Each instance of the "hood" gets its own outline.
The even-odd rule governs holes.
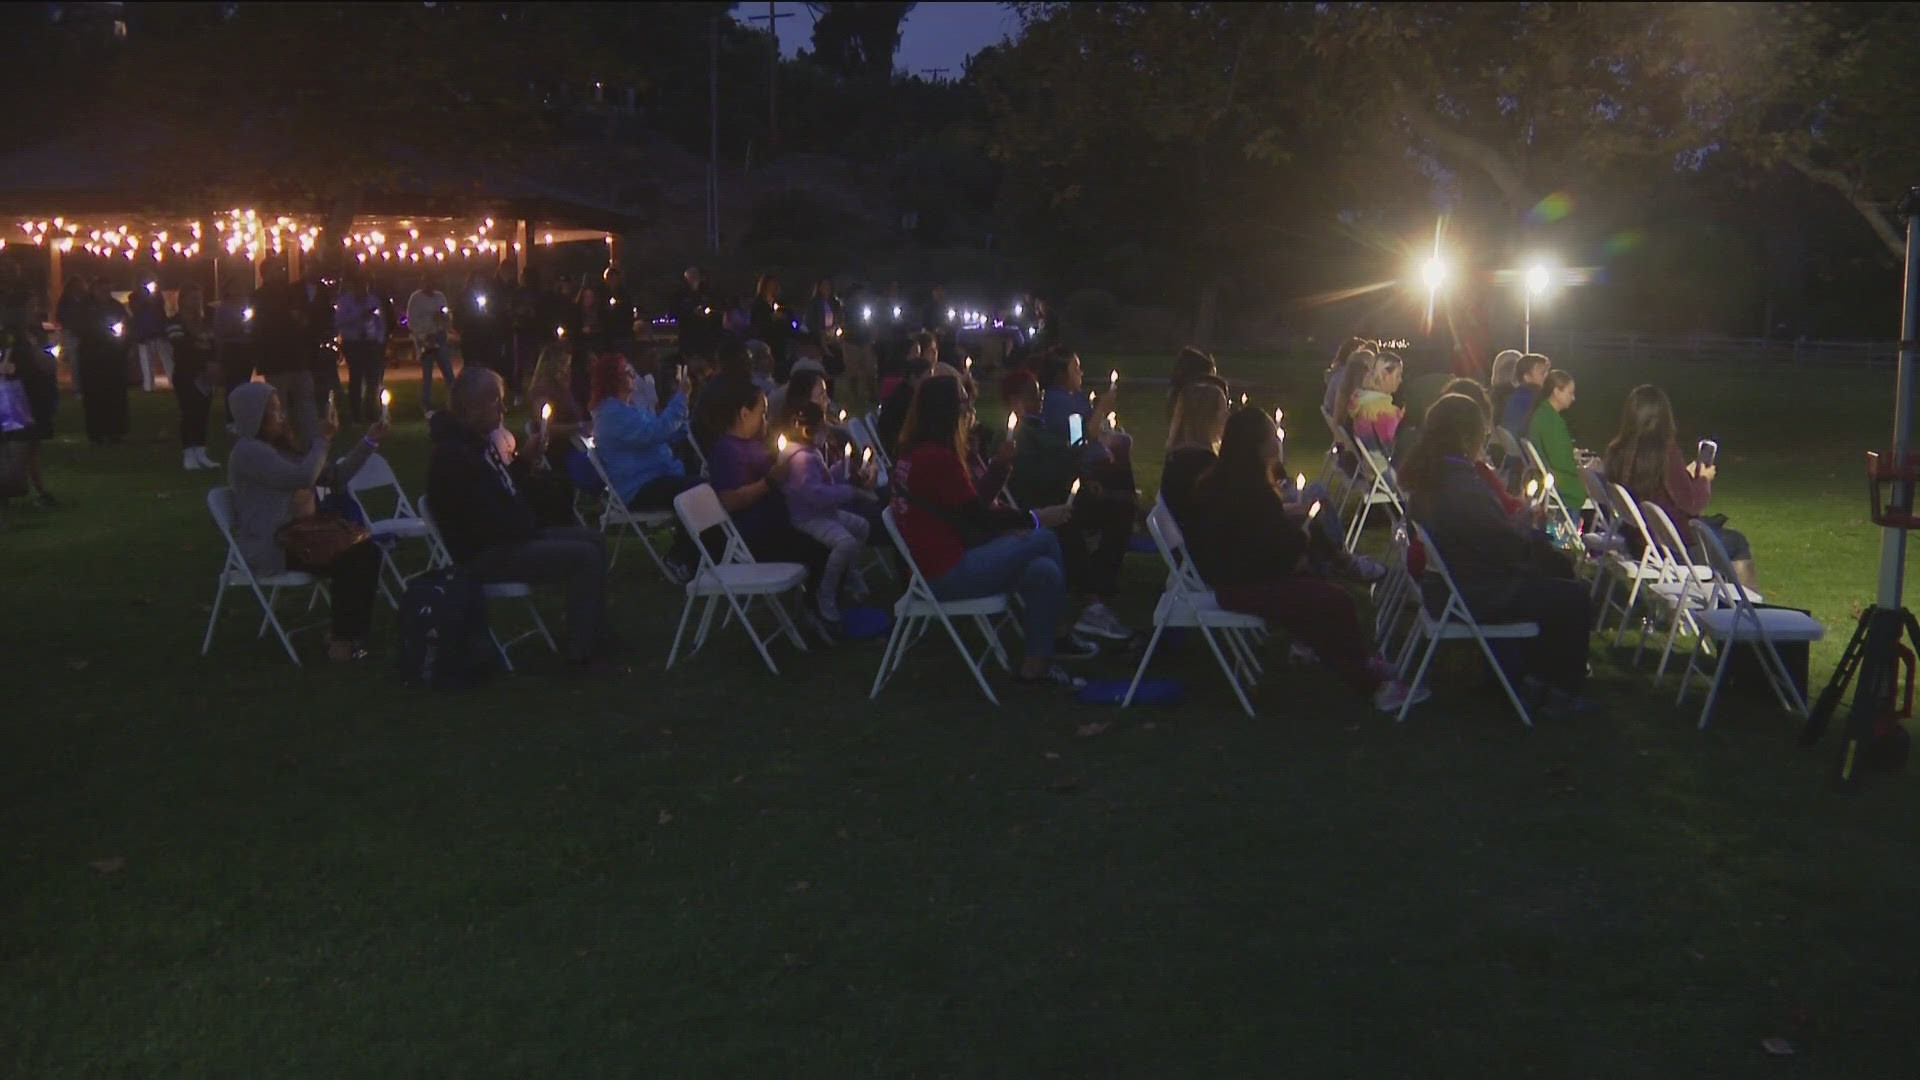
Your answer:
[[[265,382],[248,382],[237,387],[230,393],[228,401],[229,411],[233,419],[237,437],[248,438],[258,438],[268,403],[275,395],[275,389]]]
[[[435,443],[444,443],[478,449],[486,446],[488,442],[487,438],[476,435],[459,422],[450,409],[434,413],[429,422],[429,440]]]

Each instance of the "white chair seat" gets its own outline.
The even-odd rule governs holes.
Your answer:
[[[1582,545],[1592,554],[1623,554],[1625,549],[1625,538],[1603,533],[1589,532],[1581,535]]]
[[[1777,608],[1752,609],[1751,615],[1759,617],[1759,627],[1752,617],[1740,618],[1735,630],[1737,608],[1721,608],[1696,614],[1695,618],[1704,633],[1716,640],[1743,643],[1759,642],[1763,628],[1765,636],[1776,642],[1815,642],[1824,639],[1824,626],[1809,615],[1797,610]]]
[[[1215,628],[1262,630],[1266,628],[1266,621],[1259,616],[1230,611],[1219,606],[1213,594],[1188,594],[1178,597],[1164,592],[1156,605],[1153,621],[1156,626],[1195,627],[1202,625]]]
[[[1648,586],[1649,590],[1671,601],[1684,592],[1689,603],[1695,606],[1704,606],[1709,590],[1704,583],[1698,582],[1687,584],[1676,582],[1655,582]],[[1729,583],[1726,588],[1739,590],[1745,597],[1749,603],[1759,604],[1764,602],[1763,595],[1751,589]]]
[[[784,563],[726,563],[706,568],[686,584],[686,591],[689,596],[721,594],[729,590],[740,595],[778,594],[801,586],[806,580],[806,569],[802,564]]]
[[[251,575],[251,580],[264,588],[294,588],[308,586],[315,583],[315,577],[308,572],[293,570],[284,570],[276,572],[256,572]],[[244,586],[248,584],[249,578],[245,572],[235,570],[226,572],[226,584],[230,586]]]
[[[429,527],[422,519],[415,517],[399,517],[380,520],[369,524],[369,531],[374,539],[424,539],[429,535]]]
[[[950,617],[990,616],[1004,614],[1008,609],[1008,601],[1004,594],[980,598],[939,602],[934,604],[908,594],[902,596],[894,605],[895,618],[906,618],[911,616],[934,615],[941,609]]]
[[[1640,561],[1631,559],[1622,552],[1614,551],[1609,553],[1610,568],[1624,578],[1634,580],[1643,577],[1652,578],[1664,575],[1663,569],[1645,567]],[[1712,571],[1710,567],[1694,566],[1690,568],[1693,576],[1698,582],[1708,582],[1712,580]]]
[[[514,599],[531,597],[533,593],[531,586],[524,583],[494,583],[483,585],[483,595],[489,599]]]
[[[605,524],[635,524],[647,528],[657,528],[672,524],[676,520],[673,510],[630,510],[610,505],[602,513],[603,530]]]
[[[1532,622],[1501,624],[1478,624],[1477,636],[1474,626],[1449,620],[1444,625],[1433,618],[1422,604],[1419,609],[1423,633],[1436,636],[1441,640],[1471,640],[1477,637],[1486,640],[1518,640],[1538,637],[1540,633],[1538,625]]]

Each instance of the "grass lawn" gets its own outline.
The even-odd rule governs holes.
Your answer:
[[[0,1076],[257,1076],[1148,1075],[1912,1076],[1920,999],[1916,798],[1909,778],[1876,778],[1839,793],[1827,784],[1837,737],[1809,754],[1767,696],[1729,696],[1704,735],[1671,698],[1596,644],[1598,713],[1522,730],[1500,696],[1455,681],[1398,727],[1314,672],[1275,662],[1248,721],[1200,649],[1155,664],[1190,687],[1185,708],[1120,713],[1006,687],[1004,709],[987,707],[950,653],[929,640],[878,703],[866,700],[878,645],[779,657],[785,674],[769,676],[736,630],[670,674],[662,667],[680,603],[630,544],[616,571],[615,618],[634,649],[627,675],[580,685],[551,657],[523,651],[524,672],[474,694],[403,693],[385,666],[293,668],[235,602],[208,659],[196,655],[221,551],[202,499],[219,474],[179,472],[169,398],[137,395],[135,441],[117,450],[87,448],[69,399],[48,471],[75,509],[12,512],[0,542],[0,831],[4,834]],[[1680,368],[1664,373],[1688,436],[1717,435],[1725,459],[1715,505],[1753,538],[1768,599],[1811,608],[1830,628],[1812,676],[1823,681],[1875,576],[1859,450],[1885,439],[1888,375]],[[1292,415],[1295,454],[1313,462],[1317,363],[1229,356],[1224,367]],[[1624,390],[1653,372],[1582,371],[1573,430],[1587,446],[1605,442]],[[1144,447],[1161,443],[1160,397],[1141,393],[1119,410]],[[402,481],[422,488],[425,445],[417,422],[390,442]],[[1161,575],[1136,555],[1124,614],[1143,625]],[[1159,357],[1117,361],[1123,375],[1163,373]],[[1158,455],[1142,452],[1142,486],[1152,492]],[[1102,658],[1090,673],[1119,678],[1126,662]],[[1793,1058],[1768,1057],[1767,1038],[1791,1040]]]

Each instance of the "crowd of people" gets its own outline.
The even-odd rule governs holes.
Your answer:
[[[119,299],[102,284],[71,283],[49,325],[29,293],[8,301],[5,376],[26,383],[41,440],[59,397],[54,360],[71,356],[90,439],[103,444],[125,437],[128,357],[168,374],[179,401],[184,468],[216,467],[205,446],[212,403],[221,398],[234,438],[227,466],[244,553],[260,569],[302,568],[333,580],[333,657],[366,656],[379,561],[369,541],[348,545],[319,563],[284,543],[289,526],[322,510],[315,488],[341,489],[388,432],[383,379],[392,343],[404,334],[421,365],[432,452],[424,486],[451,558],[483,581],[557,582],[566,588],[572,658],[596,666],[617,655],[606,615],[607,556],[600,533],[580,526],[575,494],[601,484],[573,437],[590,435],[613,496],[631,510],[664,510],[693,485],[710,483],[754,558],[808,568],[804,624],[823,642],[837,640],[847,602],[865,599],[861,560],[891,550],[880,512],[890,506],[908,553],[939,599],[1017,594],[1026,642],[1017,681],[1076,688],[1085,682],[1064,663],[1136,642],[1115,604],[1129,589],[1125,563],[1147,510],[1134,478],[1135,441],[1114,423],[1118,380],[1090,389],[1080,355],[1056,342],[1043,302],[1031,296],[966,318],[1014,329],[997,363],[977,369],[939,290],[916,306],[894,288],[849,304],[824,280],[798,311],[789,311],[776,277],[762,275],[750,302],[729,306],[711,297],[697,269],[682,275],[667,318],[678,334],[670,352],[643,342],[638,314],[616,270],[577,288],[475,276],[456,297],[425,283],[398,306],[369,282],[276,281],[213,311],[196,288],[180,289],[170,308],[150,289]],[[1355,338],[1336,354],[1320,406],[1354,445],[1386,462],[1478,619],[1537,623],[1540,636],[1504,647],[1503,663],[1575,708],[1585,680],[1590,601],[1564,537],[1554,538],[1540,500],[1520,495],[1513,463],[1488,460],[1500,431],[1532,442],[1560,493],[1577,506],[1584,468],[1594,468],[1665,510],[1682,530],[1703,519],[1730,551],[1742,584],[1755,584],[1750,544],[1708,511],[1716,463],[1687,459],[1665,394],[1646,385],[1628,395],[1617,435],[1598,456],[1577,449],[1563,414],[1577,402],[1575,379],[1538,353],[1501,352],[1484,383],[1461,378],[1408,385],[1400,356]],[[1410,694],[1381,655],[1355,596],[1387,568],[1346,544],[1347,527],[1326,488],[1289,473],[1279,415],[1240,405],[1209,354],[1190,347],[1176,356],[1167,381],[1168,436],[1159,495],[1187,537],[1196,569],[1223,606],[1286,630],[1298,657],[1317,661],[1384,710],[1398,710]],[[892,474],[861,455],[836,398],[878,402],[874,430]],[[677,533],[665,559],[671,577],[687,581],[712,538]],[[535,420],[513,433],[504,417],[523,398]],[[365,433],[338,454],[339,414]],[[435,412],[431,375],[447,380],[449,409]],[[977,377],[991,376],[997,401],[984,401]]]

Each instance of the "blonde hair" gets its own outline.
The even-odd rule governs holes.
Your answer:
[[[1388,352],[1384,352],[1375,356],[1369,364],[1362,381],[1362,388],[1370,390],[1384,391],[1387,378],[1394,372],[1402,368],[1405,364],[1398,355]]]
[[[1168,437],[1169,449],[1183,445],[1204,445],[1217,453],[1223,436],[1229,409],[1227,394],[1211,382],[1192,384],[1183,389],[1176,399]]]
[[[1523,354],[1519,350],[1505,349],[1496,354],[1491,367],[1490,384],[1492,388],[1512,387],[1515,382],[1517,366]]]

